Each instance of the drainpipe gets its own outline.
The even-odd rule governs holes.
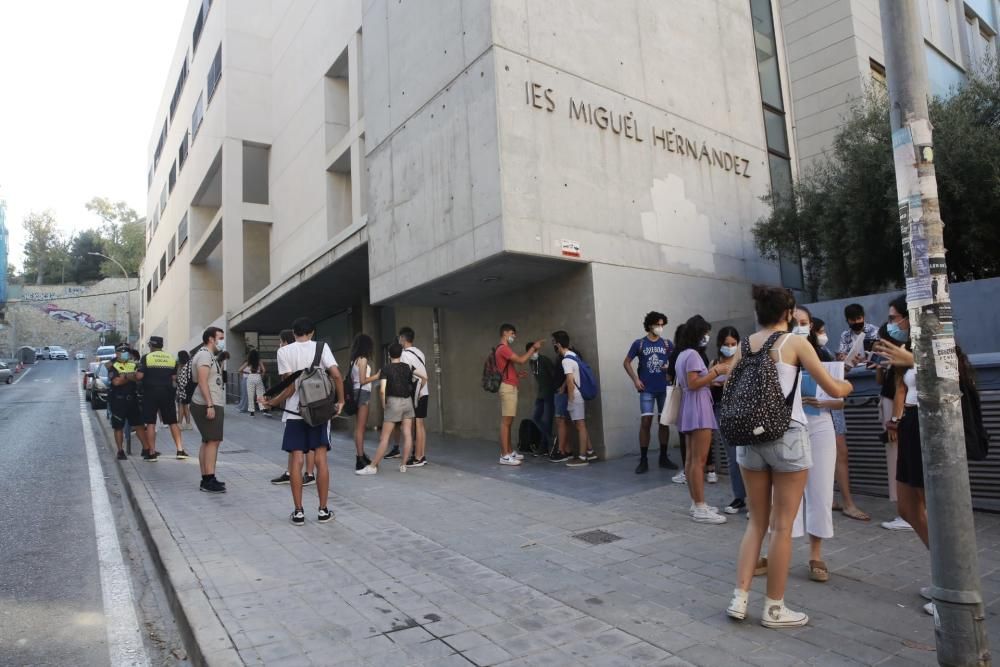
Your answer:
[[[432,308],[432,324],[433,344],[435,383],[438,398],[435,402],[437,407],[437,415],[439,423],[438,434],[444,434],[444,417],[442,379],[443,372],[441,362],[440,323],[440,313],[438,307]]]

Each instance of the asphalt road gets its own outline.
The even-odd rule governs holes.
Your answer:
[[[91,428],[100,469],[110,503],[100,525],[114,524],[103,532],[104,572],[101,567],[93,497],[103,495],[92,490],[78,390],[82,361],[42,361],[11,385],[0,385],[0,539],[0,665],[95,665],[122,664],[122,654],[115,652],[117,640],[109,640],[109,618],[113,637],[121,628],[114,610],[136,613],[131,628],[124,629],[138,639],[138,657],[146,657],[151,664],[179,664],[184,658],[176,632],[162,599],[129,510],[122,500],[115,461],[95,423]],[[131,584],[131,597],[105,608],[102,580],[110,591],[107,536],[118,536],[117,552],[122,555],[118,581]]]

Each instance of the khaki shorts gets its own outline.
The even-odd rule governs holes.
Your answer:
[[[515,417],[517,413],[518,392],[518,388],[504,382],[500,387],[499,392],[501,417]]]
[[[390,396],[386,398],[383,422],[399,423],[406,419],[415,419],[415,413],[412,398],[408,397],[400,397]]]

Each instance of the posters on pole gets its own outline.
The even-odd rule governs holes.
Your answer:
[[[958,363],[957,354],[955,348],[955,340],[953,335],[940,335],[934,337],[932,341],[936,374],[939,379],[947,379],[955,381],[959,379]]]

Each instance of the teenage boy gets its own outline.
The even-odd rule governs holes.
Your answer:
[[[415,369],[401,359],[404,351],[402,345],[397,342],[390,345],[388,350],[390,362],[382,371],[381,393],[384,415],[382,430],[378,447],[370,463],[354,473],[362,476],[375,475],[378,471],[378,466],[384,458],[389,445],[390,437],[394,434],[396,423],[400,424],[403,443],[403,462],[400,466],[400,472],[406,472],[413,441],[412,427],[416,412],[413,403],[414,388],[413,384],[416,379],[423,386],[427,381],[426,373]]]
[[[565,389],[567,397],[567,409],[569,416],[576,430],[578,439],[578,456],[570,460],[565,464],[569,467],[578,467],[587,466],[592,455],[585,419],[585,403],[580,390],[580,382],[579,357],[570,347],[570,339],[567,332],[561,330],[552,333],[552,341],[556,353],[561,359],[562,368],[565,375]]]
[[[303,493],[302,470],[306,454],[313,451],[315,455],[317,489],[319,504],[317,520],[321,524],[330,521],[334,514],[328,510],[329,474],[327,455],[329,447],[328,423],[309,425],[298,415],[299,405],[296,383],[292,383],[274,398],[264,401],[265,406],[286,401],[283,414],[285,427],[281,449],[288,453],[288,468],[294,507],[289,519],[293,525],[302,526],[305,522],[302,497]],[[308,370],[319,355],[319,368],[328,374],[333,383],[336,394],[336,408],[333,416],[339,415],[343,408],[345,395],[342,377],[329,345],[314,340],[315,326],[309,318],[301,317],[292,324],[295,342],[279,349],[277,355],[278,372],[283,376],[300,371]]]
[[[499,461],[501,465],[521,466],[524,456],[513,451],[511,443],[511,429],[517,410],[519,379],[527,375],[526,371],[518,371],[515,365],[527,362],[533,354],[541,348],[542,341],[535,341],[523,354],[517,355],[513,348],[516,338],[516,326],[506,323],[499,327],[500,341],[494,352],[496,365],[500,372],[502,379],[499,394],[501,416],[500,427],[500,443],[501,455]]]
[[[837,452],[835,475],[836,485],[840,490],[842,502],[839,508],[846,517],[861,521],[869,521],[870,517],[856,505],[850,488],[849,471],[849,454],[846,437],[847,429],[843,410],[834,410],[832,414],[834,426]],[[858,356],[849,359],[848,356],[860,338],[872,342],[878,340],[878,327],[866,322],[864,307],[856,302],[845,307],[844,315],[849,328],[842,332],[836,357],[838,361],[844,361],[846,371],[864,363],[863,352]]]
[[[128,423],[130,429],[135,432],[142,446],[144,461],[155,462],[157,457],[147,447],[143,420],[136,391],[136,368],[127,345],[121,344],[116,349],[116,359],[107,365],[109,382],[108,400],[111,413],[111,422],[117,449],[117,459],[122,460],[128,459],[123,447],[125,423]]]
[[[227,485],[217,479],[215,473],[219,446],[223,438],[225,410],[225,392],[222,371],[218,356],[225,348],[225,332],[217,327],[209,327],[203,332],[202,346],[193,357],[191,361],[193,372],[197,385],[191,397],[191,413],[203,441],[199,450],[199,461],[202,479],[199,490],[210,493],[224,493]]]
[[[836,357],[838,361],[845,361],[845,366],[849,369],[861,363],[861,359],[847,359],[847,355],[860,337],[868,341],[878,340],[878,328],[865,320],[865,312],[863,306],[857,303],[846,305],[844,314],[849,328],[842,332]]]
[[[640,414],[640,430],[639,435],[640,461],[634,473],[641,474],[648,472],[647,454],[650,442],[650,430],[654,420],[658,425],[659,447],[659,467],[669,469],[678,469],[668,456],[669,427],[659,424],[659,416],[663,410],[666,398],[668,362],[674,349],[673,342],[662,337],[667,318],[664,314],[654,311],[646,314],[643,323],[646,335],[633,342],[623,363],[626,372],[639,394]],[[631,363],[638,358],[638,373]]]
[[[316,468],[315,463],[315,452],[311,451],[306,453],[305,462],[305,468],[302,477],[304,486],[314,485],[316,481],[315,472]],[[295,336],[292,329],[284,329],[279,334],[279,350],[284,347],[295,342]],[[270,480],[271,484],[278,485],[290,484],[290,476],[288,470],[284,470],[282,474],[277,477]]]
[[[143,382],[144,391],[142,409],[146,432],[146,439],[151,449],[155,452],[157,415],[169,429],[175,444],[177,459],[183,460],[189,458],[185,450],[177,418],[175,381],[177,362],[173,356],[163,350],[163,337],[151,336],[148,342],[150,352],[141,358],[136,370],[136,379]]]
[[[414,377],[423,378],[420,388],[416,394],[414,451],[406,465],[417,467],[426,466],[426,436],[425,421],[428,411],[429,398],[428,375],[425,354],[414,345],[415,333],[411,327],[404,327],[399,331],[398,340],[402,348],[401,362],[409,365],[413,371]]]

